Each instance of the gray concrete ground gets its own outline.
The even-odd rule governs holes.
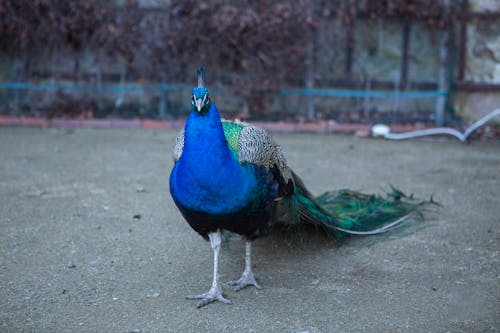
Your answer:
[[[256,241],[254,248],[254,271],[264,289],[235,292],[225,285],[226,296],[233,301],[233,305],[213,304],[200,309],[184,295],[208,291],[211,281],[212,255],[208,244],[185,224],[168,193],[168,178],[172,162],[170,153],[174,132],[140,130],[46,129],[0,127],[0,332],[7,332],[324,332],[500,332],[500,145],[479,143],[464,145],[454,141],[422,141],[392,142],[343,136],[305,135],[277,135],[275,139],[284,146],[290,164],[302,177],[313,193],[345,187],[379,193],[393,184],[424,199],[432,195],[444,206],[427,213],[427,220],[385,235],[336,241],[315,233],[305,233],[301,242],[297,237],[281,233]],[[244,245],[238,237],[232,237],[223,247],[221,261],[221,280],[238,278],[243,268]]]

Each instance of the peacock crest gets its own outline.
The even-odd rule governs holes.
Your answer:
[[[192,91],[192,105],[195,110],[200,113],[206,113],[210,107],[210,102],[208,90],[205,86],[205,72],[202,67],[199,67],[197,71],[197,87],[194,87]]]

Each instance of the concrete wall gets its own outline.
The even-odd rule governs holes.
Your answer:
[[[477,19],[469,21],[467,31],[467,41],[466,60],[465,81],[476,83],[493,84],[500,84],[500,22],[496,22],[492,20],[484,20]],[[474,92],[458,91],[453,102],[456,110],[459,115],[471,121],[476,120],[495,109],[500,108],[500,92],[496,91],[484,92]],[[494,0],[470,0],[470,12],[500,12],[500,1]],[[500,119],[495,119],[496,123],[500,125]]]

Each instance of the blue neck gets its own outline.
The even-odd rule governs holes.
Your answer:
[[[206,159],[213,159],[210,153],[217,154],[218,160],[221,158],[225,160],[230,158],[230,153],[224,133],[219,113],[214,104],[211,104],[209,110],[206,112],[201,114],[193,110],[187,120],[185,127],[185,135],[183,152],[182,157],[185,153],[191,159],[193,158],[197,160]]]
[[[245,207],[249,199],[256,190],[257,186],[255,177],[251,165],[244,166],[240,165],[237,159],[228,146],[224,133],[219,113],[215,105],[211,104],[209,110],[202,114],[192,110],[185,127],[184,149],[181,156],[174,167],[170,181],[171,192],[175,200],[185,208],[212,214],[229,214]]]

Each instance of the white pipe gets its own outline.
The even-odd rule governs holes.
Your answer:
[[[383,134],[384,138],[394,140],[401,140],[424,136],[445,134],[449,135],[454,136],[462,142],[465,142],[472,133],[485,124],[490,120],[500,115],[500,109],[496,109],[485,116],[481,118],[465,130],[464,134],[452,128],[436,128],[406,132],[402,133],[390,133],[390,130]],[[375,125],[372,127],[372,135],[376,135],[373,130],[374,126],[381,126],[379,125]]]

